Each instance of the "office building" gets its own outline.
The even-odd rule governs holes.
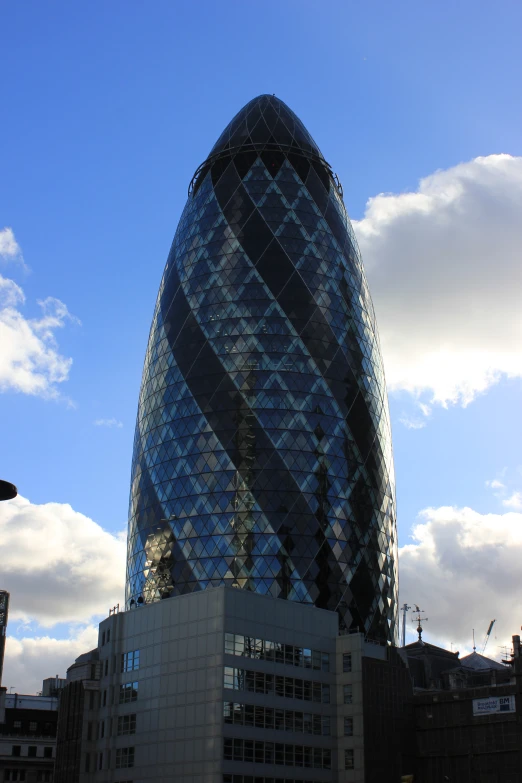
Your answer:
[[[326,783],[332,781],[367,783],[400,780],[401,772],[411,770],[407,746],[412,735],[408,701],[411,695],[409,674],[395,647],[368,641],[358,632],[339,635],[337,613],[232,588],[218,587],[112,614],[100,624],[98,649],[81,657],[67,673],[69,683],[61,696],[55,783],[172,783]]]
[[[79,656],[67,670],[65,686],[60,690],[60,704],[58,720],[55,776],[54,783],[79,783],[81,774],[83,775],[82,780],[90,780],[97,770],[94,763],[96,752],[96,741],[98,737],[98,710],[102,705],[99,698],[99,686],[102,673],[99,660],[98,648]],[[93,762],[90,767],[91,758]]]
[[[303,124],[280,99],[264,94],[249,102],[230,122],[194,176],[161,281],[146,352],[134,443],[128,544],[127,607],[225,585],[338,612],[341,630],[358,630],[373,639],[395,643],[397,621],[397,551],[393,462],[387,397],[374,310],[358,248],[343,201],[341,184]]]
[[[406,705],[411,689],[408,670],[393,645],[397,631],[397,551],[393,465],[388,408],[375,316],[358,248],[343,201],[341,184],[303,124],[281,100],[264,94],[247,104],[229,124],[193,178],[160,285],[143,370],[133,454],[128,542],[126,612],[113,612],[101,623],[98,649],[81,657],[69,670],[61,701],[56,783],[259,783],[396,782],[409,767],[405,755],[408,721]]]
[[[14,693],[8,695],[4,687],[0,691],[0,780],[10,782],[19,781],[23,783],[52,783],[55,754],[58,698]]]

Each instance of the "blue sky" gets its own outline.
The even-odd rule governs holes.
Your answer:
[[[516,493],[521,490],[521,361],[514,341],[519,325],[513,304],[521,290],[515,206],[521,204],[522,107],[520,101],[522,6],[513,1],[455,3],[307,1],[220,2],[40,2],[4,2],[0,11],[2,88],[0,230],[10,226],[16,245],[0,260],[0,274],[12,282],[19,328],[31,328],[53,354],[39,359],[44,388],[39,393],[12,380],[10,367],[0,370],[2,423],[1,476],[14,482],[34,507],[63,503],[113,534],[125,528],[132,440],[143,357],[158,284],[191,177],[228,121],[253,95],[276,92],[305,123],[343,183],[346,207],[355,222],[377,310],[390,389],[401,544],[407,544],[418,514],[427,508],[469,508],[479,515],[499,515],[492,529],[522,525]],[[52,639],[76,638],[97,613],[47,618],[27,600],[20,612],[33,630],[21,630],[15,615],[11,631],[21,639],[44,631]],[[404,555],[442,563],[438,531],[459,528],[454,541],[463,542],[462,522],[447,516],[421,518],[432,547]],[[456,638],[428,589],[418,585],[418,596],[426,595],[439,639]],[[48,304],[51,322],[42,325],[39,300],[60,299],[74,319]],[[408,602],[417,600],[414,570],[405,565]],[[402,320],[414,298],[422,301],[415,325]],[[443,369],[430,374],[421,363],[436,351]],[[49,366],[57,361],[63,381],[52,382]],[[505,616],[506,635],[516,631],[518,618]],[[492,620],[476,607],[477,624]],[[460,335],[455,346],[444,324]],[[453,573],[446,563],[438,577]],[[500,543],[487,538],[495,553]],[[466,562],[477,552],[465,550]]]

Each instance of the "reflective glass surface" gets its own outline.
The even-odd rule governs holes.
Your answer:
[[[224,688],[264,694],[274,694],[281,698],[288,698],[326,704],[330,702],[330,684],[296,678],[288,677],[224,666]]]
[[[287,710],[226,701],[223,707],[224,723],[266,729],[297,732],[326,736],[330,735],[330,716],[291,710]]]
[[[301,667],[310,668],[327,672],[330,670],[330,658],[329,653],[255,638],[238,634],[225,633],[225,639],[224,650],[226,654],[235,655]]]
[[[395,499],[389,413],[375,317],[362,263],[338,182],[309,133],[289,108],[275,97],[263,95],[250,102],[233,119],[194,176],[161,281],[145,359],[135,436],[131,486],[127,588],[127,606],[223,584],[338,611],[341,629],[358,628],[374,640],[395,641],[397,604]]]
[[[257,776],[253,777],[248,775],[223,774],[222,779],[222,783],[319,783],[319,781],[315,781],[296,779],[287,777],[281,778],[267,777]],[[128,781],[124,781],[121,783],[133,783]]]
[[[238,739],[229,739],[225,738],[223,742],[223,756],[224,760],[248,762],[259,764],[268,764],[325,769],[331,769],[331,750],[326,748],[311,747],[298,745]]]

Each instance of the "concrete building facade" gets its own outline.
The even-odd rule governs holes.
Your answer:
[[[370,660],[379,665],[391,683],[397,670],[407,673],[402,660],[390,661],[390,647],[365,641],[359,632],[339,636],[337,613],[230,588],[220,587],[151,604],[110,616],[100,624],[97,700],[94,712],[84,698],[80,748],[76,761],[77,777],[70,766],[66,777],[59,757],[56,772],[56,783],[168,783],[276,783],[290,781],[366,783],[400,778],[402,760],[400,751],[390,760],[387,778],[378,775],[373,752],[368,754],[365,744],[371,733],[364,717],[365,668]],[[62,694],[64,726],[68,724],[65,701],[69,689],[79,688],[80,680],[72,681]],[[393,733],[402,720],[404,693],[398,711],[388,725]]]

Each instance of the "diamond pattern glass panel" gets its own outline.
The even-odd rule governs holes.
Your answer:
[[[227,585],[338,611],[341,630],[358,628],[373,639],[395,642],[397,606],[397,552],[393,463],[387,396],[374,311],[357,244],[342,199],[341,187],[309,133],[289,108],[275,97],[263,95],[248,103],[229,124],[193,178],[160,285],[144,365],[133,453],[128,546],[127,606],[222,585]]]

